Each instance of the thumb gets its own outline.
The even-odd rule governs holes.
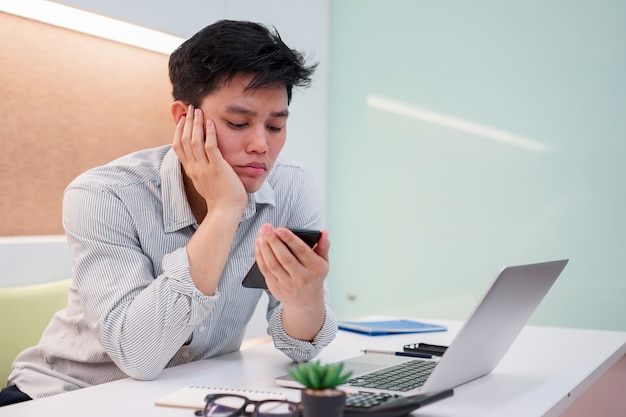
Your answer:
[[[327,261],[329,260],[329,256],[330,242],[328,232],[327,230],[321,230],[321,236],[314,249],[316,253]]]

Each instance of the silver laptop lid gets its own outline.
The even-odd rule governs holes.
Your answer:
[[[433,372],[422,387],[422,392],[436,391],[455,387],[490,373],[499,363],[569,261],[566,259],[541,263],[506,267],[502,269],[453,340]]]
[[[567,259],[541,263],[506,267],[501,270],[450,344],[445,353],[423,385],[409,391],[396,391],[383,389],[355,387],[347,385],[341,388],[409,395],[450,389],[488,374],[497,366],[569,261]],[[346,369],[353,371],[356,377],[367,373],[415,359],[390,355],[365,354],[342,361]],[[296,388],[302,387],[287,374],[274,379],[277,385]]]

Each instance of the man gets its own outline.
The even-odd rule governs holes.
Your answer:
[[[66,308],[55,315],[38,345],[22,352],[15,361],[8,385],[0,394],[0,404],[40,398],[126,377],[149,380],[157,377],[164,368],[237,350],[262,290],[243,288],[241,280],[256,258],[269,290],[268,331],[278,349],[297,362],[311,359],[336,336],[336,318],[325,296],[325,281],[328,271],[329,238],[326,230],[312,250],[287,228],[322,229],[321,203],[310,175],[297,165],[277,158],[286,140],[288,109],[294,87],[308,86],[315,66],[306,66],[302,55],[284,45],[278,34],[252,22],[220,21],[198,32],[171,55],[169,67],[174,99],[170,109],[176,126],[172,145],[134,153],[82,174],[69,185],[64,196],[63,220],[72,259],[74,278]]]

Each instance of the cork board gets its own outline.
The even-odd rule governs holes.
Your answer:
[[[0,12],[0,236],[63,234],[61,211],[63,189],[81,172],[132,151],[170,143],[175,125],[170,115],[171,89],[167,71],[168,56]]]

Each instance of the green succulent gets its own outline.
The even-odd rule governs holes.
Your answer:
[[[302,363],[295,367],[288,369],[288,374],[295,380],[306,387],[315,390],[332,389],[346,382],[352,374],[352,372],[342,372],[344,364],[340,363],[326,364],[322,365],[319,360],[317,361]]]

